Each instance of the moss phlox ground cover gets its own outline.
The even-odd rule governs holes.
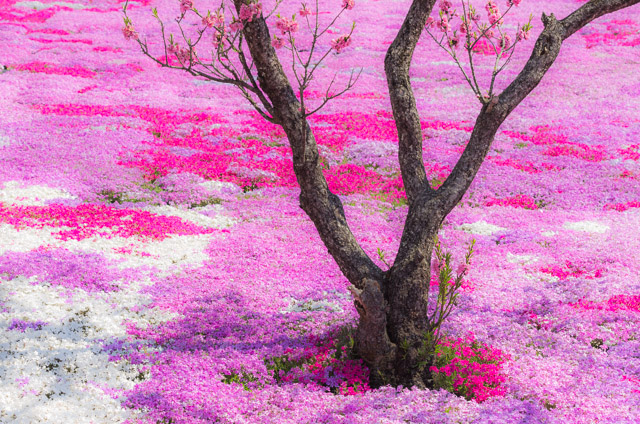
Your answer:
[[[476,239],[474,258],[463,281],[455,309],[443,325],[444,338],[434,365],[435,390],[367,386],[367,368],[353,353],[348,331],[358,320],[345,280],[299,205],[289,143],[281,129],[263,120],[232,88],[158,67],[122,36],[122,1],[4,1],[0,3],[0,159],[0,389],[0,423],[66,422],[71,415],[80,422],[181,423],[629,423],[640,422],[640,117],[640,80],[640,11],[635,7],[598,19],[567,40],[557,61],[540,85],[504,123],[472,187],[444,224],[439,239],[458,267],[469,241]],[[407,1],[358,1],[330,31],[324,49],[339,41],[305,95],[310,107],[320,103],[334,74],[347,81],[351,68],[363,68],[358,85],[310,118],[329,186],[344,202],[346,216],[365,251],[383,268],[394,259],[407,209],[397,158],[398,143],[383,70],[384,54],[405,16]],[[469,139],[480,104],[449,56],[425,36],[418,44],[411,72],[425,140],[423,154],[428,179],[435,188],[444,182]],[[174,0],[130,1],[128,9],[138,35],[160,48],[151,7],[157,7],[171,32],[182,3]],[[542,30],[538,17],[543,10],[563,17],[585,1],[518,1],[505,25],[511,33],[533,13],[532,39]],[[498,92],[517,74],[530,52],[531,43],[522,43],[496,83]],[[489,45],[476,45],[479,78],[490,76],[494,57]],[[279,9],[288,27],[301,5],[287,2]],[[327,11],[341,9],[341,0],[321,2]],[[347,44],[344,38],[353,20],[358,23]]]

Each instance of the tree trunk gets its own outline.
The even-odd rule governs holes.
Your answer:
[[[428,307],[429,285],[431,277],[430,263],[435,239],[444,217],[441,206],[435,197],[426,194],[424,199],[419,198],[409,209],[405,228],[420,229],[415,231],[404,231],[401,241],[399,253],[391,269],[385,273],[382,281],[368,280],[361,291],[353,290],[360,319],[356,335],[357,351],[370,367],[371,383],[373,387],[389,384],[394,385],[425,387],[431,387],[431,374],[429,369],[433,361],[433,354],[427,341],[432,335],[433,329],[429,320]]]

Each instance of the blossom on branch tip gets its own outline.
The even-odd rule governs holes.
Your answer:
[[[174,54],[181,63],[191,63],[191,58],[190,52],[189,50],[178,45],[173,43],[172,43],[167,47],[167,51],[172,54]]]
[[[232,32],[236,32],[240,31],[244,28],[244,24],[240,21],[233,21],[229,26],[229,27]]]
[[[331,41],[331,47],[336,50],[337,53],[339,53],[345,48],[349,46],[351,42],[351,38],[350,35],[346,35],[339,37]]]
[[[122,30],[125,39],[129,40],[131,39],[138,40],[138,35],[133,26],[129,23],[125,25],[125,26]]]
[[[275,24],[276,28],[280,30],[283,36],[288,33],[293,33],[298,31],[298,24],[295,20],[291,19],[284,18],[278,17]]]
[[[355,4],[355,0],[343,0],[342,4],[342,8],[350,10],[354,8]]]
[[[186,11],[193,9],[193,4],[192,0],[181,0],[180,3],[180,9],[182,14],[186,13]]]
[[[530,35],[530,31],[527,29],[528,30],[522,29],[518,30],[517,39],[519,41],[525,40],[529,40]]]
[[[219,27],[223,25],[224,21],[224,14],[223,16],[219,10],[215,15],[211,15],[210,12],[206,16],[202,18],[202,23],[208,27],[210,28],[215,27]]]
[[[446,15],[442,15],[441,19],[437,24],[438,29],[443,32],[449,32],[451,29],[448,19]]]
[[[512,6],[518,6],[521,2],[523,0],[507,0],[507,4],[509,7]]]
[[[272,46],[277,49],[278,49],[284,46],[285,45],[285,41],[284,39],[274,35],[274,39],[272,41]]]
[[[239,15],[240,20],[244,21],[251,22],[254,17],[259,15],[262,11],[262,7],[261,3],[252,3],[248,5],[242,4],[240,8]]]
[[[300,9],[299,14],[300,16],[305,17],[309,15],[311,15],[311,13],[308,9],[306,3],[303,3],[302,5],[302,9]]]
[[[441,0],[439,7],[442,12],[447,13],[452,7],[452,2],[448,0]]]
[[[426,22],[425,24],[425,28],[428,29],[432,29],[435,25],[435,20],[433,17],[429,17]]]
[[[510,38],[512,37],[507,34],[506,34],[501,38],[500,43],[500,48],[504,50],[508,50],[511,46],[512,39]]]

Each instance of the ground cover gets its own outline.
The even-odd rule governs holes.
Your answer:
[[[121,34],[121,3],[114,1],[3,1],[0,8],[0,312],[0,423],[97,422],[370,423],[635,423],[640,421],[640,255],[640,80],[640,12],[635,7],[598,20],[567,41],[554,68],[505,123],[472,188],[445,223],[439,239],[460,260],[469,241],[476,239],[476,251],[456,309],[445,326],[447,337],[436,365],[440,390],[369,389],[366,366],[352,357],[348,330],[357,317],[344,279],[299,206],[288,143],[280,129],[263,121],[230,88],[193,79],[149,63]],[[381,61],[408,5],[403,1],[359,2],[350,15],[358,24],[352,46],[327,61],[326,73],[313,89],[319,101],[332,70],[346,76],[353,65],[364,67],[358,86],[311,118],[331,188],[342,197],[356,237],[380,266],[394,257],[406,209],[397,162],[397,144]],[[433,186],[442,183],[467,141],[479,106],[452,62],[426,38],[419,45],[412,71],[425,137],[425,166]],[[141,34],[154,31],[150,7],[177,14],[178,2],[132,2],[128,8]],[[562,17],[581,0],[523,2],[515,12],[520,21],[550,10]],[[504,80],[510,80],[528,55],[527,46],[518,50]]]

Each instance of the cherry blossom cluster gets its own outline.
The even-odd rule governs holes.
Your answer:
[[[470,0],[461,0],[461,12],[455,9],[451,0],[441,0],[438,5],[438,17],[428,17],[425,26],[426,31],[454,60],[477,97],[484,103],[489,102],[493,95],[494,84],[496,76],[502,71],[513,55],[517,43],[529,39],[531,27],[531,18],[527,24],[518,25],[515,36],[515,42],[512,35],[508,34],[504,26],[504,18],[514,6],[518,6],[522,0],[507,0],[507,8],[505,12],[501,12],[500,7],[495,0],[488,0],[485,5],[487,21],[483,22],[481,16]],[[478,52],[482,45],[487,45],[495,57],[489,90],[484,91],[479,84],[473,59],[474,54]],[[468,62],[464,63],[457,51],[462,45],[467,52]]]

